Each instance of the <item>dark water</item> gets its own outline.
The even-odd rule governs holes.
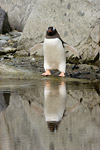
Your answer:
[[[55,80],[44,79],[44,80],[20,81],[0,81],[0,150],[100,150],[100,82],[74,81],[65,81],[61,79],[55,81]]]

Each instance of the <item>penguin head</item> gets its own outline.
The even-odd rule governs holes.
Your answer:
[[[60,123],[60,120],[59,122],[53,121],[55,122],[47,122],[48,127],[51,132],[54,132],[58,130],[58,127]]]
[[[57,32],[56,28],[55,28],[51,26],[52,27],[48,27],[47,34],[49,36],[54,36]]]

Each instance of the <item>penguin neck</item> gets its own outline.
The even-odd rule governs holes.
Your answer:
[[[53,39],[57,38],[61,40],[62,44],[68,44],[62,40],[58,32],[54,35],[50,36],[46,33],[46,37],[44,38],[49,39]],[[63,46],[64,48],[64,45]]]
[[[49,36],[46,32],[46,38],[49,39],[59,38],[60,40],[60,36],[57,32],[55,35]]]

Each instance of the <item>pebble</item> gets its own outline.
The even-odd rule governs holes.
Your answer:
[[[16,31],[12,31],[14,32],[9,32],[9,36],[10,35],[14,37],[22,36],[20,35],[23,33]]]
[[[4,49],[3,47],[3,51],[6,55],[6,53],[12,53],[16,51],[16,48],[9,47],[5,47]]]
[[[18,43],[13,43],[12,46],[13,48],[17,48],[18,47]]]
[[[28,52],[25,50],[19,50],[21,51],[16,51],[16,55],[21,56],[28,56]]]
[[[6,40],[0,40],[0,47],[4,46],[7,42]]]
[[[19,36],[14,38],[13,39],[14,43],[15,42],[19,41],[20,37]]]
[[[31,60],[33,63],[35,60],[34,56]]]
[[[78,78],[81,74],[80,72],[78,72],[70,74],[70,77],[74,78]]]
[[[99,68],[96,72],[96,73],[100,73],[100,69]]]
[[[9,53],[12,53],[16,51],[18,46],[18,40],[20,39],[21,33],[22,32],[14,31],[12,32],[7,33],[9,34],[2,35],[1,33],[0,38],[0,47],[1,47],[0,51],[0,55],[4,55],[5,53],[5,55]]]
[[[72,68],[72,70],[79,69],[79,66],[77,65],[73,65]]]
[[[2,57],[1,56],[0,61],[3,61],[5,59]]]
[[[14,58],[14,56],[12,55],[8,55],[9,60],[10,59]]]
[[[11,47],[6,47],[2,49],[5,51],[10,51],[11,49]]]
[[[1,35],[0,38],[0,40],[6,40],[6,41],[10,40],[10,37],[5,35]]]

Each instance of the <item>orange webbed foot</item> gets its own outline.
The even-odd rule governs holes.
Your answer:
[[[49,70],[45,70],[47,71],[41,74],[44,76],[48,76],[52,74],[51,73]]]
[[[59,75],[59,77],[65,77],[65,73],[63,72],[62,71]]]

